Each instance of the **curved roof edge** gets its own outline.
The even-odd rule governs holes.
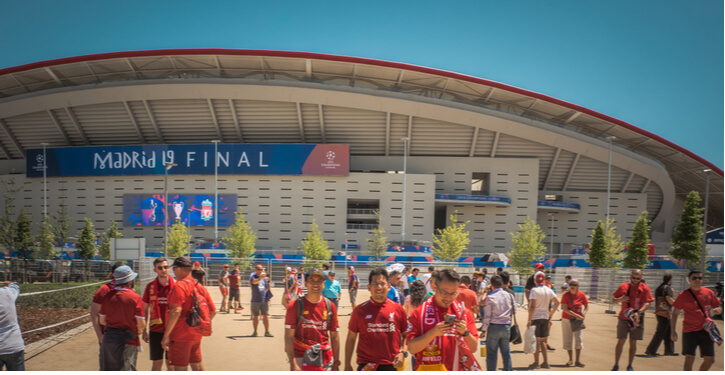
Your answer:
[[[689,150],[653,133],[635,126],[626,122],[587,108],[546,95],[498,82],[458,73],[415,65],[374,59],[308,52],[245,49],[221,49],[209,48],[207,49],[167,49],[113,52],[78,56],[48,60],[12,67],[0,69],[0,76],[35,69],[65,64],[118,58],[141,57],[151,57],[167,55],[218,55],[257,56],[311,59],[363,64],[390,68],[407,70],[449,78],[456,79],[489,86],[538,99],[571,109],[623,127],[674,149],[705,165],[721,176],[725,176],[724,171],[712,163]]]

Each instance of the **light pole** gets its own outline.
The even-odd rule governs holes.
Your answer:
[[[551,275],[553,268],[554,263],[553,262],[553,250],[554,228],[554,215],[553,213],[549,213],[550,219],[551,217],[550,224],[550,254],[549,258],[550,264],[549,271],[549,275]]]
[[[406,198],[407,162],[407,151],[408,141],[411,139],[408,137],[404,137],[400,139],[404,142],[404,172],[403,180],[402,213],[402,223],[401,238],[404,243],[405,239],[405,232],[406,228],[405,224],[406,212]],[[405,243],[402,244],[405,246]]]
[[[706,174],[705,200],[705,205],[703,229],[704,233],[702,241],[703,247],[701,259],[700,264],[700,269],[704,275],[705,269],[705,264],[707,253],[707,245],[706,241],[707,235],[707,219],[708,215],[709,193],[710,175],[711,169],[706,169],[701,172]]]
[[[164,183],[164,206],[163,210],[164,220],[164,257],[166,257],[168,252],[168,191],[167,187],[168,171],[170,167],[178,166],[177,164],[169,162],[164,162],[164,176],[165,174]]]
[[[213,160],[214,164],[215,184],[215,190],[214,213],[214,219],[215,227],[214,231],[215,235],[215,243],[219,242],[218,241],[218,161],[218,144],[221,140],[213,140],[210,142],[214,143],[214,156]]]
[[[613,136],[606,137],[609,143],[609,147],[608,168],[607,187],[606,210],[606,218],[607,222],[609,221],[610,211],[610,201],[611,179],[611,168],[612,146],[612,141],[617,137]]]
[[[50,144],[46,143],[40,143],[43,147],[43,214],[45,219],[47,215],[47,170],[46,151],[46,147]]]

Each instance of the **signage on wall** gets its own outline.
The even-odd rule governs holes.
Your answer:
[[[46,148],[46,161],[43,157],[43,149],[27,149],[26,166],[26,177],[43,177],[43,167],[47,167],[47,177],[103,176],[163,175],[165,163],[177,164],[168,168],[168,175],[214,175],[214,144],[202,145],[147,145],[88,147]],[[349,145],[322,144],[218,144],[217,162],[219,175],[298,175],[349,176]]]
[[[188,195],[178,194],[168,194],[169,205],[164,204],[165,195],[161,194],[124,194],[123,199],[123,225],[130,226],[164,226],[164,220],[168,218],[167,224],[172,225],[178,222],[188,226],[204,226],[211,227],[215,226],[214,213],[214,194],[192,194]],[[237,195],[219,195],[218,217],[217,221],[218,226],[225,227],[233,224],[235,220],[234,214],[237,206]]]

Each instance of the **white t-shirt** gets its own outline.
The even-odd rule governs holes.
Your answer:
[[[556,297],[553,291],[547,287],[543,286],[538,286],[531,289],[529,296],[530,301],[529,303],[535,305],[535,311],[532,320],[545,319],[549,319],[549,303],[551,299]]]
[[[428,293],[432,291],[432,286],[431,286],[429,281],[431,277],[431,273],[426,273],[421,277],[421,281],[424,283],[426,290],[427,294]]]

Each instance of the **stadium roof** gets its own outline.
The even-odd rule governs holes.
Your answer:
[[[644,155],[664,165],[674,184],[677,196],[683,196],[693,189],[704,197],[706,176],[703,170],[709,169],[714,172],[710,182],[710,225],[723,226],[723,170],[688,150],[652,133],[625,122],[583,107],[541,94],[496,82],[466,75],[407,64],[361,58],[312,53],[258,50],[194,49],[119,52],[73,57],[34,63],[0,70],[0,160],[15,160],[24,158],[26,148],[37,148],[41,142],[49,142],[38,129],[23,129],[8,119],[20,115],[1,105],[23,98],[90,86],[119,85],[129,82],[140,84],[162,80],[203,80],[226,79],[315,83],[402,95],[479,107],[533,120],[601,139],[614,136],[613,143],[635,153]],[[133,109],[124,102],[134,128],[131,135],[114,134],[108,129],[101,130],[91,122],[80,118],[69,105],[59,111],[43,110],[48,122],[54,124],[59,135],[51,143],[53,147],[106,145],[111,144],[188,143],[206,139],[200,135],[187,138],[174,138],[173,133],[152,120],[159,114],[144,101],[153,129],[147,133],[133,118]],[[229,142],[265,143],[308,142],[301,125],[299,139],[269,139],[244,137],[239,130],[231,136],[224,132],[214,114],[214,106],[210,98],[208,111],[216,124],[216,138]],[[475,144],[471,144],[470,156],[474,155]],[[323,126],[322,143],[326,142]],[[61,123],[71,123],[70,129]],[[371,154],[363,150],[358,153]]]

